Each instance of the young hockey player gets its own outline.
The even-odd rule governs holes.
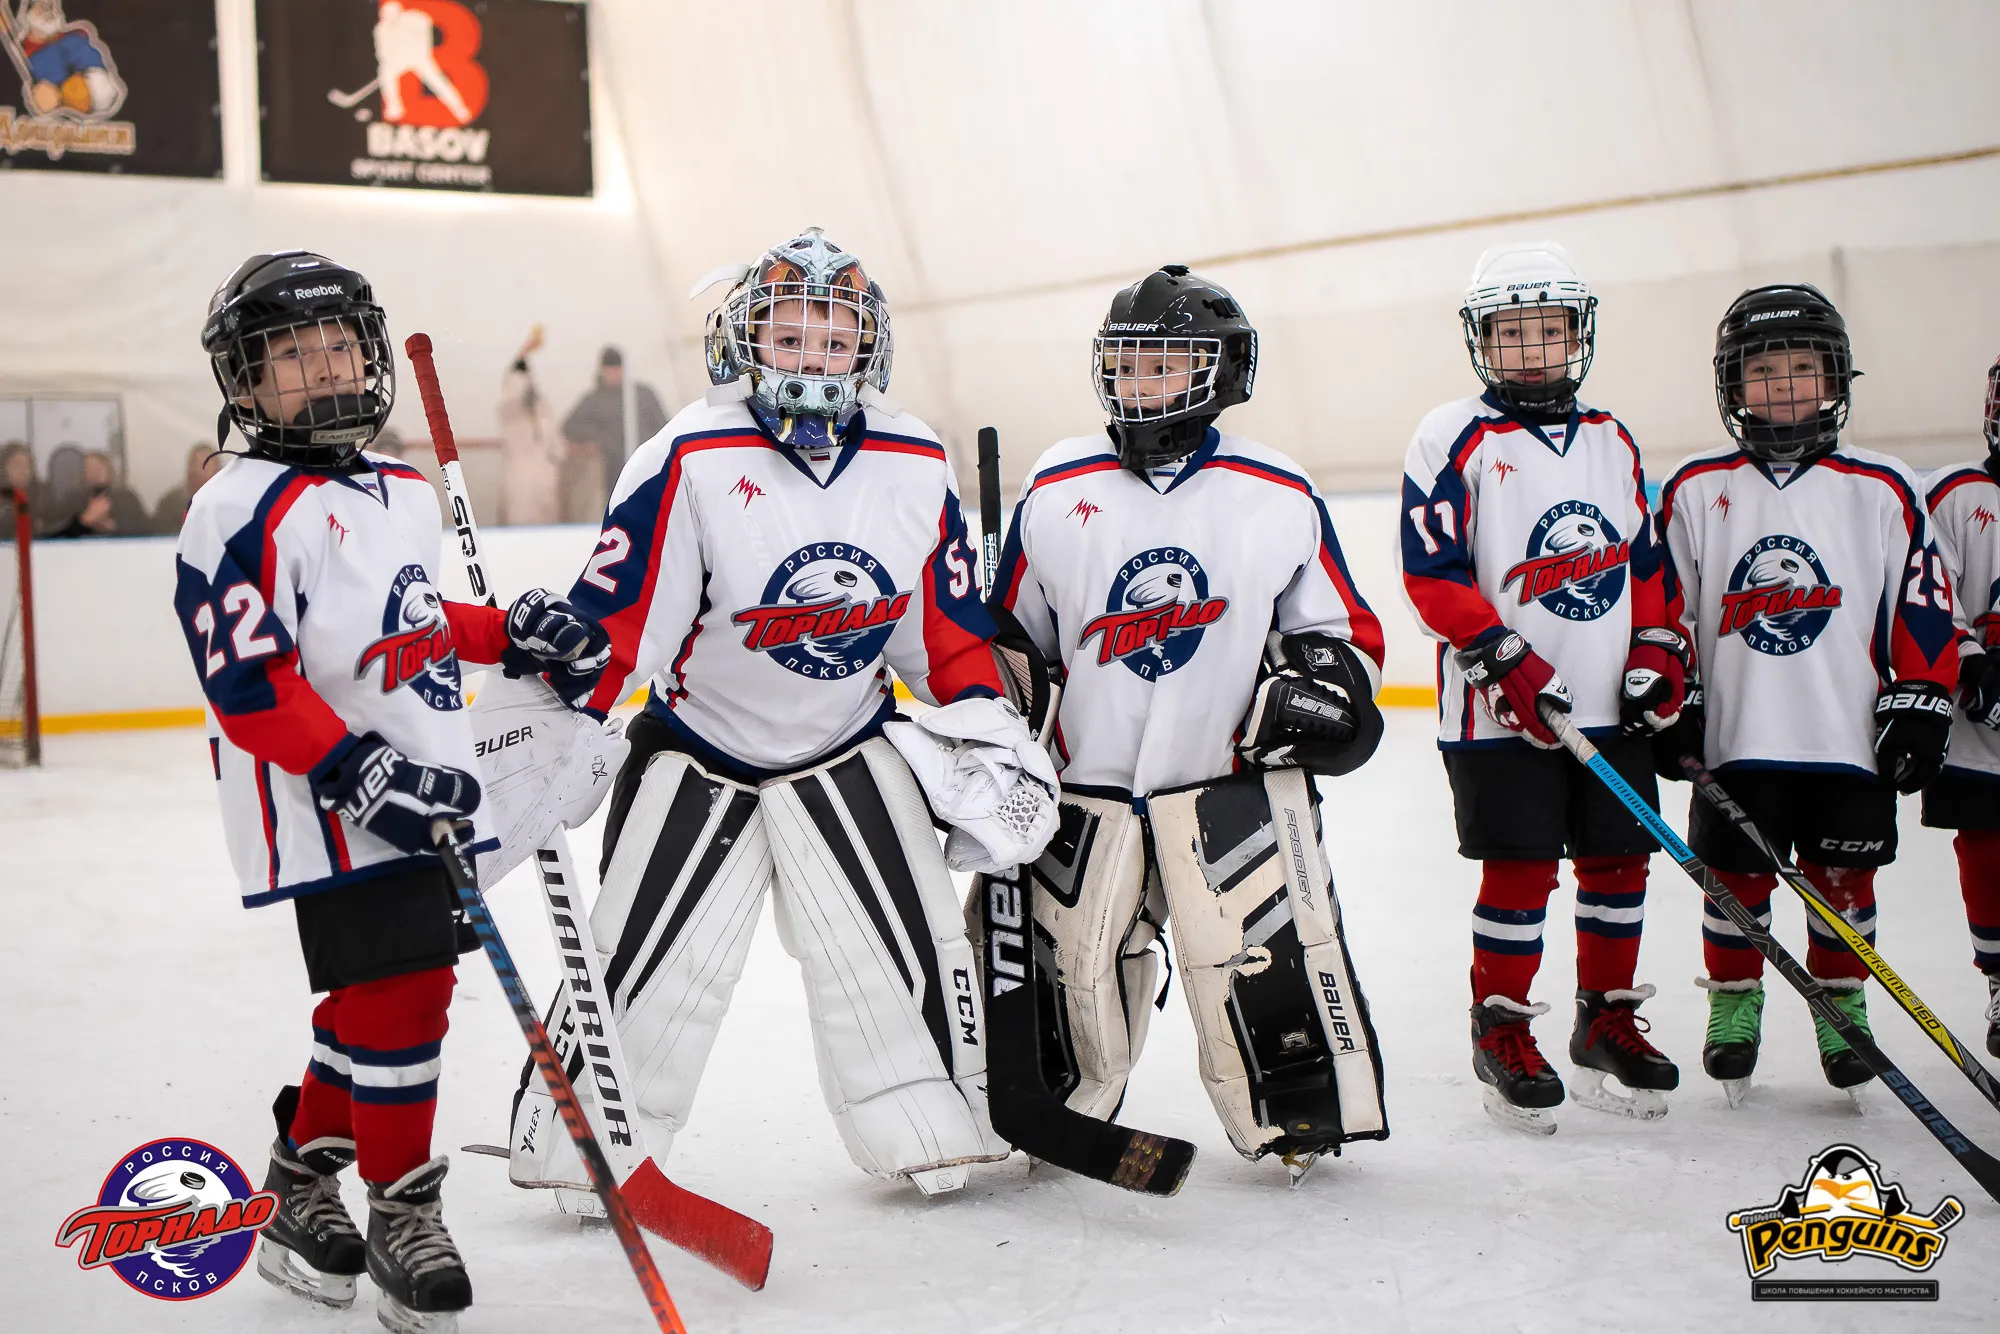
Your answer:
[[[1198,1036],[1204,1084],[1233,1144],[1248,1159],[1278,1152],[1296,1174],[1347,1139],[1386,1137],[1379,1052],[1343,941],[1308,773],[1344,774],[1367,760],[1383,730],[1375,704],[1383,647],[1379,624],[1351,582],[1326,508],[1303,471],[1280,451],[1215,428],[1223,409],[1251,398],[1257,335],[1231,294],[1172,264],[1116,294],[1095,343],[1091,370],[1109,433],[1063,440],[1039,458],[1021,494],[1001,559],[996,596],[1046,656],[1067,668],[1056,733],[1064,780],[1059,833],[1032,870],[1035,933],[1051,951],[1040,1017],[1044,1050],[1061,1053],[1058,1091],[1077,1112],[1112,1118],[1144,1041],[1160,963],[1152,947],[1168,920]]]
[[[1947,469],[1931,478],[1926,500],[1934,537],[1955,595],[1960,625],[1958,695],[1962,715],[1954,718],[1947,767],[1923,792],[1922,823],[1957,830],[1954,842],[1976,965],[1985,976],[1989,994],[1986,1043],[1989,1053],[2000,1057],[2000,480],[2000,359],[1988,371],[1983,429],[1989,456],[1983,464]]]
[[[179,538],[175,603],[213,719],[210,746],[231,854],[246,907],[292,900],[310,988],[325,995],[312,1013],[312,1055],[300,1084],[284,1087],[273,1106],[278,1129],[265,1186],[282,1201],[259,1246],[261,1275],[332,1307],[349,1305],[364,1267],[382,1292],[377,1314],[392,1330],[449,1331],[472,1292],[438,1202],[448,1160],[430,1149],[440,1057],[460,940],[455,897],[432,845],[432,821],[472,819],[484,846],[473,741],[460,690],[460,664],[506,662],[513,671],[553,670],[571,695],[590,686],[606,655],[603,632],[542,591],[523,596],[509,613],[441,600],[430,573],[441,524],[434,490],[416,470],[363,450],[389,418],[395,376],[385,316],[363,276],[318,255],[296,251],[250,257],[216,291],[201,338],[223,395],[218,444],[233,424],[248,443],[192,501]],[[371,1212],[365,1243],[342,1203],[337,1172],[357,1161]]]
[[[1938,776],[1945,756],[1957,662],[1949,580],[1930,536],[1920,490],[1908,468],[1890,457],[1837,445],[1855,373],[1844,321],[1818,289],[1802,284],[1756,288],[1737,297],[1718,327],[1714,367],[1718,408],[1733,442],[1683,462],[1662,493],[1661,522],[1667,552],[1670,611],[1693,641],[1704,697],[1660,743],[1665,759],[1695,753],[1724,780],[1730,794],[1781,852],[1794,849],[1800,870],[1864,937],[1876,936],[1874,870],[1895,858],[1895,792],[1914,792]],[[1762,957],[1711,904],[1704,915],[1703,946],[1711,1011],[1702,1063],[1735,1103],[1747,1088],[1761,1039]],[[1777,877],[1742,833],[1704,801],[1693,803],[1689,844],[1730,889],[1766,923]],[[1865,1032],[1864,965],[1811,916],[1807,966]],[[1872,1075],[1835,1031],[1815,1017],[1822,1068],[1830,1085],[1850,1089]]]
[[[1660,570],[1636,445],[1622,423],[1576,398],[1594,354],[1595,298],[1560,245],[1499,245],[1480,256],[1460,312],[1466,345],[1485,392],[1432,410],[1418,427],[1407,453],[1400,546],[1404,590],[1423,631],[1439,640],[1440,748],[1453,794],[1460,854],[1481,863],[1481,884],[1473,914],[1472,1057],[1489,1113],[1505,1124],[1550,1134],[1565,1089],[1529,1033],[1529,1020],[1548,1009],[1528,999],[1541,956],[1546,906],[1565,856],[1575,870],[1578,988],[1571,1046],[1573,1100],[1595,1109],[1650,1119],[1663,1115],[1678,1069],[1649,1043],[1636,1009],[1655,989],[1634,984],[1651,839],[1611,793],[1558,744],[1538,710],[1562,710],[1649,802],[1657,792],[1646,734],[1671,723],[1682,707],[1686,652],[1681,636],[1667,628]]]
[[[637,451],[618,478],[599,542],[571,596],[611,633],[611,663],[591,703],[606,709],[650,678],[650,702],[626,732],[633,749],[615,784],[604,838],[603,890],[591,918],[640,1110],[658,1121],[657,1157],[682,1126],[772,883],[781,938],[803,970],[824,1095],[854,1162],[875,1176],[911,1178],[926,1194],[963,1186],[969,1162],[1004,1158],[985,1111],[983,1034],[969,948],[947,864],[912,769],[881,733],[894,711],[887,669],[934,710],[921,726],[961,740],[930,747],[947,787],[997,786],[1021,820],[1011,832],[988,820],[973,831],[995,841],[998,865],[1032,859],[1054,824],[1053,770],[1005,701],[951,470],[932,430],[883,398],[893,354],[888,308],[857,260],[812,229],[725,274],[733,286],[711,318],[707,347],[713,388]],[[579,1180],[575,1165],[523,1160],[517,1132],[514,1180]],[[516,1104],[517,1128],[548,1113],[540,1088],[524,1088]],[[1047,781],[1020,775],[1037,763]]]

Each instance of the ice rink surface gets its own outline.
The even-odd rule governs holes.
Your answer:
[[[935,1201],[865,1176],[850,1164],[820,1099],[797,972],[765,920],[689,1125],[664,1168],[677,1180],[767,1222],[778,1238],[769,1288],[753,1295],[657,1240],[653,1249],[690,1331],[1115,1330],[1992,1330],[2000,1313],[2000,1206],[1986,1199],[1885,1090],[1870,1088],[1864,1115],[1820,1079],[1806,1007],[1782,982],[1772,991],[1757,1089],[1733,1112],[1698,1066],[1706,1002],[1690,981],[1700,969],[1698,894],[1668,858],[1656,857],[1640,976],[1662,990],[1644,1012],[1684,1079],[1666,1120],[1645,1125],[1568,1107],[1548,1140],[1499,1129],[1483,1115],[1468,1060],[1466,975],[1475,868],[1456,857],[1447,789],[1424,713],[1396,710],[1380,755],[1358,774],[1324,785],[1329,844],[1353,953],[1386,1053],[1392,1138],[1324,1162],[1295,1194],[1275,1160],[1250,1165],[1233,1154],[1196,1080],[1190,1025],[1176,984],[1133,1081],[1124,1120],[1196,1141],[1202,1153],[1179,1197],[1154,1201],[1015,1159],[975,1170],[969,1189]],[[219,1144],[262,1181],[273,1092],[302,1072],[310,1007],[289,910],[239,908],[199,732],[50,737],[43,771],[0,773],[0,887],[16,941],[0,979],[13,1074],[0,1088],[6,1168],[4,1327],[11,1330],[375,1330],[371,1285],[348,1313],[315,1311],[245,1272],[215,1296],[179,1304],[150,1300],[51,1245],[58,1227],[135,1145],[172,1134]],[[445,1212],[468,1261],[478,1303],[460,1321],[466,1333],[648,1330],[650,1319],[613,1238],[555,1214],[547,1197],[510,1188],[502,1162],[456,1152],[467,1141],[500,1141],[525,1047],[483,956],[460,963],[435,1144],[454,1155]],[[1943,1289],[1936,1305],[1753,1305],[1730,1210],[1767,1205],[1821,1147],[1843,1140],[1866,1149],[1922,1210],[1955,1193],[1968,1210],[1933,1273]],[[1920,828],[1905,802],[1903,858],[1881,875],[1881,950],[1961,1035],[1978,1043],[1985,989],[1973,969],[1948,835]],[[1951,1117],[1989,1149],[2000,1148],[2000,1119],[1874,987],[1870,1007],[1882,1045]],[[553,986],[554,958],[526,869],[491,895],[497,917],[540,1001]],[[1574,971],[1566,873],[1535,994],[1555,1007],[1536,1032],[1562,1071]],[[1788,1264],[1778,1278],[1890,1279],[1886,1262]],[[1775,929],[1803,955],[1801,908],[1781,889]],[[1672,786],[1666,814],[1684,829],[1686,786]],[[596,864],[595,827],[576,837],[579,863]],[[349,1210],[365,1218],[359,1184],[348,1183]]]

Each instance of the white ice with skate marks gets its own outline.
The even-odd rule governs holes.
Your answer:
[[[1643,1010],[1684,1076],[1666,1119],[1649,1124],[1562,1106],[1553,1138],[1510,1133],[1487,1120],[1470,1067],[1465,984],[1475,869],[1456,857],[1447,787],[1425,713],[1395,710],[1379,757],[1354,777],[1326,784],[1333,865],[1353,951],[1386,1054],[1391,1138],[1321,1162],[1295,1193],[1276,1159],[1247,1165],[1231,1151],[1200,1087],[1178,982],[1131,1085],[1127,1122],[1196,1141],[1202,1151],[1180,1196],[1156,1201],[1013,1160],[974,1168],[966,1190],[936,1199],[861,1175],[848,1161],[818,1091],[798,974],[765,921],[669,1174],[771,1225],[778,1238],[769,1288],[752,1294],[660,1241],[652,1248],[691,1331],[1158,1330],[1858,1330],[1994,1328],[2000,1207],[1985,1199],[1888,1093],[1872,1089],[1865,1118],[1820,1078],[1808,1011],[1782,983],[1772,989],[1756,1086],[1735,1112],[1698,1067],[1706,999],[1689,981],[1700,968],[1698,899],[1675,865],[1657,856],[1640,976],[1662,990]],[[245,1273],[211,1299],[155,1302],[52,1248],[54,1232],[124,1152],[148,1138],[190,1134],[225,1147],[261,1182],[275,1088],[299,1077],[309,1010],[290,912],[237,907],[199,733],[50,737],[44,772],[0,772],[0,885],[18,946],[0,978],[18,1072],[0,1095],[11,1191],[1,1226],[10,1329],[372,1331],[373,1284],[344,1315],[314,1309]],[[556,1214],[546,1194],[510,1188],[503,1163],[456,1152],[461,1143],[499,1140],[525,1048],[483,957],[464,959],[445,1052],[436,1145],[454,1157],[444,1204],[476,1289],[464,1334],[647,1330],[651,1321],[613,1238]],[[1752,1305],[1729,1211],[1767,1203],[1827,1143],[1856,1142],[1924,1205],[1950,1192],[1968,1209],[1938,1267],[1938,1305]],[[1972,967],[1948,834],[1919,828],[1906,800],[1903,860],[1882,874],[1881,949],[1961,1035],[1977,1042],[1986,992]],[[1965,1132],[2000,1148],[1999,1116],[1873,988],[1870,1007],[1884,1047]],[[496,915],[541,1003],[555,976],[542,911],[526,868],[494,895]],[[1574,962],[1567,874],[1534,997],[1554,1004],[1535,1032],[1563,1075]],[[1855,1263],[1787,1268],[1779,1277],[1893,1278]],[[1802,954],[1801,910],[1781,889],[1775,930]],[[574,839],[579,864],[595,867],[596,830]],[[1684,829],[1686,788],[1675,784],[1666,813]],[[348,1185],[349,1210],[364,1217],[361,1187]]]

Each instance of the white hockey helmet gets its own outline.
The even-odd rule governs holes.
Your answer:
[[[1475,265],[1460,312],[1466,344],[1476,373],[1493,394],[1510,407],[1539,411],[1566,411],[1573,402],[1594,355],[1594,320],[1596,299],[1565,248],[1552,241],[1499,244],[1484,251]],[[1573,341],[1561,357],[1562,371],[1556,375],[1554,359],[1544,363],[1544,377],[1537,382],[1523,382],[1521,366],[1500,367],[1488,354],[1485,339],[1495,315],[1533,305],[1560,306],[1572,312],[1570,336]]]

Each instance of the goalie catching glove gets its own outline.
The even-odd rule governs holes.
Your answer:
[[[511,678],[488,672],[469,710],[490,823],[500,847],[477,858],[481,887],[491,887],[562,828],[574,828],[588,820],[608,793],[630,749],[619,723],[606,724],[587,714],[575,712],[538,676]]]
[[[927,712],[914,720],[897,719],[884,725],[883,733],[910,766],[937,817],[952,827],[945,844],[946,861],[953,870],[1000,875],[1039,856],[1056,828],[1058,783],[1052,760],[1031,735],[1021,714],[1005,700],[976,696]]]
[[[1568,715],[1574,705],[1566,685],[1547,661],[1536,654],[1523,635],[1504,627],[1493,627],[1455,654],[1455,660],[1478,695],[1483,707],[1498,725],[1524,736],[1531,744],[1544,749],[1560,749],[1560,741],[1541,719],[1540,710],[1545,706]]]
[[[1296,766],[1320,775],[1337,776],[1353,771],[1372,755],[1383,734],[1384,721],[1373,701],[1373,680],[1359,654],[1345,642],[1319,634],[1274,636],[1268,674],[1258,684],[1238,752],[1247,762],[1264,767]]]

